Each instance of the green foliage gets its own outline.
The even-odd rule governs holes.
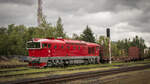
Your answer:
[[[7,55],[7,53],[8,47],[6,47],[8,43],[7,39],[8,39],[7,29],[3,27],[1,27],[0,30],[0,54],[4,54]],[[5,41],[5,42],[4,43],[4,41]]]
[[[63,38],[67,37],[63,30],[63,26],[61,22],[61,18],[58,19],[56,27],[54,26],[53,26],[46,21],[44,17],[42,23],[39,27],[26,27],[23,25],[17,25],[17,26],[13,24],[9,25],[8,26],[7,28],[3,27],[0,28],[0,56],[2,55],[6,56],[15,55],[28,55],[28,53],[26,49],[26,42],[30,40],[32,40],[32,38],[39,38],[54,37],[54,38],[59,37],[63,37]]]
[[[66,33],[65,35],[64,30],[61,18],[59,17],[57,21],[56,28],[56,37],[60,37],[65,38]]]
[[[81,40],[88,42],[92,42],[95,43],[95,36],[94,38],[93,33],[90,27],[88,27],[88,24],[86,28],[81,35]]]
[[[111,42],[111,48],[112,56],[128,56],[128,48],[133,47],[131,46],[135,46],[139,48],[140,50],[140,55],[144,56],[142,55],[144,55],[144,50],[146,47],[145,42],[144,44],[144,39],[140,38],[137,36],[132,39],[134,40],[126,39],[128,38],[114,42]],[[108,38],[104,36],[100,36],[98,42],[97,43],[103,46],[104,52],[104,56],[108,56]]]
[[[103,49],[104,53],[103,54],[104,56],[108,56],[109,55],[108,52],[108,45],[109,39],[108,38],[104,36],[100,36],[97,42],[99,44],[103,46]]]
[[[81,40],[81,37],[74,33],[73,34],[72,39],[75,40]]]

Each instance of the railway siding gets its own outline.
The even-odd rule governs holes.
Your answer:
[[[120,68],[108,70],[98,71],[82,72],[70,74],[60,75],[56,75],[45,77],[37,78],[22,80],[10,82],[7,82],[7,84],[15,84],[30,83],[57,83],[67,81],[77,80],[78,79],[92,77],[103,76],[115,74],[125,72],[134,71],[138,70],[149,69],[150,67],[149,63],[148,65],[141,66],[127,67]]]

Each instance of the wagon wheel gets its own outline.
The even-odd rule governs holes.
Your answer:
[[[63,67],[64,67],[64,61],[62,60],[60,60],[60,66]]]

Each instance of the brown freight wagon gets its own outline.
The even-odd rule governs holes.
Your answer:
[[[140,51],[141,50],[137,47],[130,47],[128,50],[128,60],[133,61],[141,60]]]

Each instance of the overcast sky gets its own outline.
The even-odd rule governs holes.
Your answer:
[[[43,0],[43,14],[45,15],[47,20],[54,25],[55,25],[58,18],[59,17],[63,18],[62,19],[65,31],[68,35],[71,35],[72,33],[81,34],[84,29],[85,29],[86,25],[89,25],[94,33],[94,34],[98,36],[107,34],[106,33],[106,29],[108,26],[111,30],[111,39],[114,41],[120,40],[124,38],[131,38],[137,35],[145,39],[146,43],[146,44],[150,44],[150,0]],[[6,26],[9,24],[15,24],[19,25],[22,24],[28,26],[36,26],[37,24],[37,0],[0,0],[0,26]]]

